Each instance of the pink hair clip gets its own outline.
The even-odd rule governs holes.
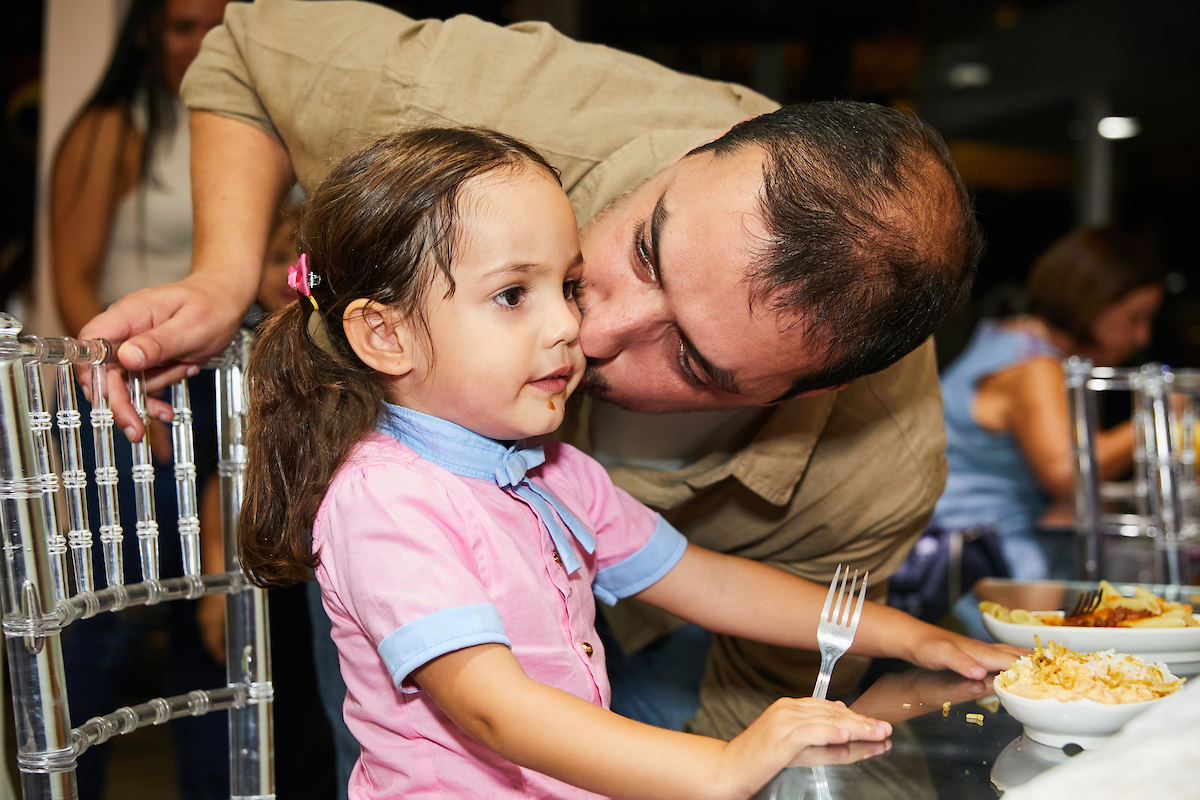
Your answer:
[[[321,282],[321,277],[309,271],[306,253],[301,253],[296,264],[290,265],[288,269],[288,286],[299,294],[308,298],[315,309],[319,310],[315,299],[311,294],[311,289]]]

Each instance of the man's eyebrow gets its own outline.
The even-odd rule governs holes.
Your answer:
[[[715,365],[700,353],[681,331],[683,344],[688,353],[689,358],[697,363],[715,387],[729,394],[740,394],[741,390],[734,371],[730,369],[723,368]]]
[[[651,240],[650,244],[653,263],[658,273],[660,287],[662,282],[661,275],[660,240],[663,227],[669,216],[665,201],[667,190],[663,190],[653,210],[650,221],[651,235]]]
[[[735,371],[717,366],[699,352],[683,330],[679,329],[681,340],[689,360],[695,361],[715,387],[729,394],[741,394]],[[651,237],[650,247],[660,286],[663,286],[663,265],[660,255],[660,241],[663,228],[669,216],[665,198],[668,190],[664,190],[657,202],[650,219]]]

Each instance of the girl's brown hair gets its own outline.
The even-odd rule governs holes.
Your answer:
[[[479,129],[421,129],[396,133],[371,144],[337,164],[305,204],[297,239],[298,250],[307,254],[309,270],[321,278],[311,292],[321,311],[317,312],[306,297],[274,313],[261,329],[248,367],[250,396],[245,497],[238,530],[242,566],[257,586],[283,586],[310,578],[318,556],[311,547],[312,522],[336,471],[355,444],[373,429],[384,404],[386,382],[355,355],[341,325],[347,305],[361,297],[392,307],[423,324],[424,299],[440,273],[454,290],[451,267],[456,235],[457,197],[468,180],[499,170],[540,169],[557,181],[556,172],[533,149],[503,134]],[[319,313],[326,336],[309,316]]]
[[[1078,229],[1057,240],[1034,262],[1027,284],[1030,312],[1041,317],[1053,327],[1070,334],[1081,343],[1091,343],[1093,336],[1092,327],[1103,312],[1130,292],[1141,287],[1164,283],[1163,271],[1155,251],[1148,241],[1113,227]]]

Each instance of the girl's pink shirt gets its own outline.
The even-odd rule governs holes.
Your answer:
[[[648,544],[652,538],[680,537],[661,566],[662,575],[682,556],[683,538],[656,514],[613,485],[601,465],[568,445],[545,442],[546,463],[529,474],[592,530],[598,543],[592,555],[572,541],[582,568],[569,576],[555,558],[554,544],[533,510],[492,482],[460,477],[424,460],[392,438],[376,432],[359,444],[335,477],[314,522],[314,546],[320,557],[317,573],[348,691],[344,709],[346,721],[363,748],[349,783],[352,800],[391,798],[593,798],[598,796],[512,763],[465,735],[407,675],[392,675],[379,647],[402,626],[445,609],[495,606],[513,653],[529,676],[607,709],[610,698],[604,652],[596,633],[592,584],[597,572],[625,563]]]

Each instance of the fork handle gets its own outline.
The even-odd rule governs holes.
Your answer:
[[[837,658],[828,653],[822,653],[822,662],[815,686],[813,692],[812,697],[816,699],[826,699],[833,667]]]

